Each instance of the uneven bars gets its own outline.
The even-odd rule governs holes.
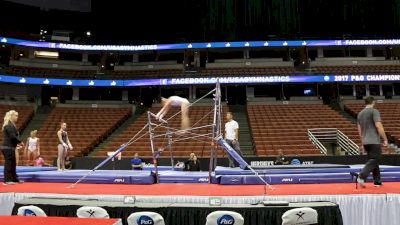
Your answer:
[[[168,132],[172,134],[182,132],[187,132],[189,134],[197,134],[190,131],[195,130],[196,130],[209,127],[214,126],[212,125],[207,125],[191,128],[182,130],[174,128],[168,127],[167,127],[160,125],[159,127],[167,129],[170,129],[174,131],[172,131]],[[165,136],[167,134],[158,134],[153,136],[154,138],[159,137]]]
[[[163,119],[158,117],[158,116],[153,113],[149,111],[147,112],[156,119],[162,122],[163,123],[169,123],[167,121]]]

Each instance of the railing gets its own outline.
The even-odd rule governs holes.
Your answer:
[[[335,142],[345,151],[350,155],[358,155],[360,154],[359,150],[359,146],[355,143],[343,133],[339,130],[335,128],[315,128],[313,129],[308,129],[308,135],[313,144],[317,146],[318,150],[319,148],[321,152],[322,153],[326,155],[327,151],[326,147],[321,143],[323,142]]]
[[[360,150],[358,145],[355,143],[347,136],[339,130],[337,130],[337,137],[338,137],[337,141],[340,147],[345,150],[348,154],[353,155],[358,155],[360,154]]]
[[[321,152],[323,154],[327,155],[327,151],[326,147],[322,144],[314,134],[313,131],[315,129],[308,129],[308,135],[312,143],[317,146],[317,147]],[[318,135],[319,137],[319,134]]]

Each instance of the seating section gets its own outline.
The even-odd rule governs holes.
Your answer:
[[[310,141],[307,133],[307,129],[316,128],[337,128],[355,142],[360,143],[356,126],[332,109],[325,105],[317,104],[309,104],[305,105],[249,105],[247,108],[249,119],[249,123],[251,127],[257,156],[273,156],[278,154],[277,150],[282,149],[285,155],[320,155],[320,151]]]
[[[5,72],[11,75],[15,75],[37,77],[66,78],[85,79],[83,78],[92,79],[96,72],[97,71],[85,70],[50,69],[44,68],[22,67],[13,66],[6,68]],[[203,69],[196,72],[196,76],[217,76],[221,77],[226,76],[245,76],[270,75],[289,75],[297,73],[294,67],[265,67],[263,68],[232,68],[210,69]],[[107,72],[106,77],[115,79],[119,79],[150,78],[158,78],[177,77],[189,75],[193,75],[193,73],[188,74],[182,69],[151,69],[147,70],[116,71]]]
[[[3,119],[6,112],[10,110],[15,110],[17,111],[19,115],[17,124],[17,129],[21,132],[23,131],[29,122],[32,118],[34,114],[34,110],[33,107],[29,106],[20,106],[4,105],[0,105],[0,114],[2,119]],[[3,143],[3,134],[1,134],[0,137],[0,143]],[[0,154],[0,162],[3,163],[3,156],[4,155]],[[3,122],[1,122],[1,127],[3,124]]]
[[[189,133],[180,135],[176,134],[172,138],[174,142],[172,146],[173,154],[174,157],[188,157],[191,152],[193,152],[200,157],[209,157],[210,155],[211,142],[209,138],[202,137],[194,138],[192,133],[199,134],[211,134],[212,130],[211,127],[204,128],[193,130]],[[128,128],[122,133],[108,144],[105,148],[97,153],[97,156],[106,156],[108,152],[115,151],[124,143],[128,141],[145,126],[148,121],[147,113],[144,113]],[[142,137],[127,147],[122,154],[123,157],[132,157],[136,152],[143,157],[151,157],[152,153],[150,145],[150,138],[147,127],[138,137]],[[192,127],[198,127],[213,124],[213,107],[211,106],[194,106],[190,108],[190,119]],[[168,130],[164,127],[161,126],[155,129],[156,135],[163,135],[160,137],[155,138],[155,149],[164,148],[164,151],[160,157],[169,157],[170,155],[168,148],[168,138],[164,135]],[[165,119],[177,114],[175,117],[168,121],[170,126],[174,129],[180,129],[181,123],[181,116],[177,108],[171,110],[165,117]],[[153,106],[149,111],[156,113],[161,109]],[[224,152],[219,148],[218,153],[219,156],[223,156]],[[223,112],[227,112],[227,108],[223,107]],[[156,120],[155,123],[159,124]]]
[[[179,77],[191,75],[202,76],[217,76],[221,77],[228,76],[250,76],[273,75],[291,75],[302,74],[303,72],[297,70],[293,67],[245,67],[241,68],[218,68],[202,69],[195,72],[186,73],[184,69],[155,69],[141,70],[119,71],[107,71],[102,77],[109,79],[124,79],[147,78],[156,78]],[[5,69],[5,74],[38,77],[66,78],[79,79],[92,79],[96,75],[96,71],[90,70],[79,70],[55,69],[24,67],[12,66]],[[400,73],[400,65],[354,65],[352,66],[321,66],[313,67],[316,74],[335,74],[339,75],[360,74],[385,74]]]
[[[400,145],[400,119],[398,115],[399,115],[400,111],[400,103],[378,103],[380,104],[376,104],[375,108],[377,108],[380,112],[383,126],[384,126],[386,134],[387,134],[389,139],[394,142],[398,145]],[[358,104],[346,104],[344,109],[356,118],[358,113],[365,107],[365,105],[360,103]]]
[[[96,146],[105,138],[109,135],[122,123],[131,115],[131,109],[126,108],[122,109],[112,108],[55,108],[51,113],[46,121],[39,131],[38,136],[41,140],[41,154],[48,160],[53,159],[57,157],[57,148],[58,142],[57,132],[60,128],[61,121],[67,122],[67,128],[68,136],[74,149],[67,154],[70,156],[78,156],[86,154]]]
[[[364,65],[360,66],[356,65],[357,66],[322,66],[314,67],[318,73],[327,74],[347,75],[352,74],[358,75],[361,74],[384,74],[399,73],[400,71],[400,65]]]
[[[216,76],[220,77],[229,76],[242,76],[277,75],[289,75],[297,73],[294,67],[264,67],[262,68],[224,68],[208,69],[204,69],[200,70],[195,73],[196,76]],[[158,78],[177,77],[187,75],[194,75],[192,74],[187,74],[182,70],[178,70],[159,70],[137,71],[114,71],[113,74],[116,79],[128,79],[138,77],[149,77]]]
[[[10,66],[12,67],[7,67],[5,70],[6,74],[23,76],[32,77],[36,77],[57,78],[69,78],[82,79],[86,78],[91,80],[96,73],[96,71],[90,70],[80,70],[58,69],[50,69],[42,68],[26,67]]]

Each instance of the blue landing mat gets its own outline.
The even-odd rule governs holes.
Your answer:
[[[42,167],[26,166],[17,166],[16,169],[17,173],[31,172],[48,171],[54,171],[58,169],[55,167]],[[4,166],[0,166],[0,172],[3,172],[4,170]]]
[[[306,166],[299,165],[297,168],[292,168],[294,167],[282,169],[277,166],[277,168],[265,169],[255,169],[260,174],[307,174],[328,173],[341,173],[360,172],[364,165],[354,165],[341,168],[337,168],[331,167],[332,168],[319,167],[309,168]],[[223,175],[254,175],[253,171],[247,170],[243,170],[239,168],[235,168],[223,167],[218,166],[215,170],[216,176]],[[394,166],[380,166],[381,172],[400,172],[400,167]]]
[[[153,174],[149,171],[141,171],[119,170],[98,170],[94,172],[84,180],[81,182],[83,183],[114,184],[153,184],[155,180]],[[54,171],[32,172],[23,173],[19,175],[20,179],[25,181],[36,182],[45,182],[68,183],[73,183],[89,172],[89,170],[66,170],[64,171]],[[0,175],[0,178],[3,179],[3,175]]]
[[[183,171],[184,168],[181,168],[175,167],[172,169],[171,170],[171,166],[158,166],[157,169],[158,167],[158,171]],[[155,171],[155,167],[153,166],[145,166],[144,165],[143,170],[150,171]]]
[[[262,166],[252,166],[253,169],[289,169],[306,168],[312,169],[315,168],[347,168],[351,167],[349,165],[337,164],[302,164],[300,165],[280,165]]]
[[[208,183],[209,181],[209,173],[207,172],[193,172],[173,171],[160,171],[159,174],[159,182],[162,183]],[[215,178],[214,173],[211,178],[211,183],[218,183],[217,179]]]
[[[350,183],[354,181],[349,173],[331,173],[327,174],[284,174],[264,175],[261,176],[270,184],[312,184],[335,183]],[[247,175],[243,176],[239,175],[226,175],[220,177],[220,184],[225,185],[260,184],[264,184],[257,176],[253,175]],[[381,173],[381,178],[382,182],[396,182],[400,181],[400,172],[389,172],[387,173]],[[366,181],[372,181],[371,175]]]
[[[320,168],[308,169],[300,167],[297,169],[287,169],[257,170],[264,179],[270,184],[307,184],[330,183],[345,183],[354,182],[353,178],[350,174],[350,172],[358,172],[362,169],[363,165],[355,165],[348,168]],[[250,171],[237,168],[231,168],[217,167],[215,172],[220,180],[220,184],[232,185],[245,184],[262,184],[262,181]],[[392,166],[381,166],[381,179],[383,182],[400,181],[400,167]],[[371,175],[367,180],[371,181]]]

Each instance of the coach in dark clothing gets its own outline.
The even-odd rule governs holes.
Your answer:
[[[4,172],[4,184],[8,185],[17,183],[21,182],[18,179],[16,172],[16,158],[15,153],[17,146],[23,147],[23,142],[19,139],[19,134],[15,125],[18,119],[18,113],[12,109],[11,111],[7,112],[4,118],[4,123],[2,128],[3,134],[3,142],[2,151],[5,159]]]
[[[189,160],[188,165],[188,171],[200,171],[201,169],[201,165],[199,160],[198,160],[196,155],[194,156],[193,157],[193,158]]]
[[[375,101],[373,97],[367,97],[365,100],[366,106],[358,115],[357,119],[358,127],[359,134],[362,141],[362,147],[368,156],[368,160],[361,172],[357,180],[361,187],[365,187],[365,181],[371,171],[372,171],[374,183],[375,186],[380,186],[382,185],[381,181],[379,163],[380,165],[382,151],[381,150],[381,141],[380,136],[383,140],[383,146],[387,146],[388,142],[381,120],[380,114],[378,110],[374,109]]]

